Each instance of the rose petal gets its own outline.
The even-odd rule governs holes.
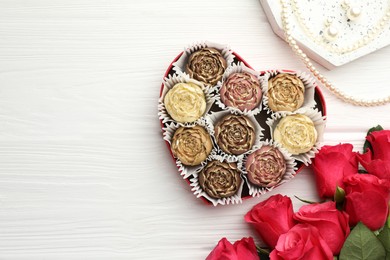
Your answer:
[[[343,187],[343,181],[344,177],[353,174],[357,173],[358,165],[356,157],[356,153],[352,152],[353,146],[350,144],[340,144],[335,146],[326,146],[322,147],[313,162],[313,167],[316,178],[316,183],[318,195],[322,198],[333,198],[335,191],[337,186]]]
[[[354,226],[360,221],[367,226],[370,230],[377,230],[383,226],[386,221],[389,209],[388,204],[385,198],[378,192],[374,190],[367,190],[363,192],[354,192],[346,196],[346,200],[345,211],[349,214],[350,218],[350,225]]]
[[[259,259],[259,257],[257,253],[257,251],[253,238],[249,237],[250,238],[244,238],[240,240],[235,242],[233,245],[236,251],[238,260],[242,259],[249,260],[255,260]]]
[[[383,130],[379,131],[375,131],[370,133],[366,138],[370,143],[373,149],[373,158],[376,159],[380,159],[389,161],[390,159],[390,130]]]

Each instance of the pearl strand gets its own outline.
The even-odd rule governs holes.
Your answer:
[[[289,44],[293,50],[304,63],[305,65],[316,78],[332,93],[344,102],[352,104],[358,106],[363,106],[370,107],[384,105],[390,103],[390,96],[384,98],[378,99],[369,100],[357,99],[353,97],[346,94],[338,89],[320,73],[307,56],[298,45],[296,41],[292,37],[290,24],[288,20],[289,16],[288,11],[288,0],[281,0],[282,10],[281,15],[283,28],[285,32],[285,36],[286,40]]]
[[[292,0],[290,1],[293,13],[297,19],[298,23],[309,38],[315,43],[324,47],[329,53],[343,54],[351,52],[361,48],[367,45],[377,38],[377,36],[384,32],[387,26],[390,21],[390,0],[385,12],[385,13],[371,29],[359,40],[347,46],[337,46],[331,43],[331,41],[325,37],[326,42],[322,37],[316,36],[316,34],[312,32],[306,24],[305,25],[303,14],[298,7],[298,0]]]

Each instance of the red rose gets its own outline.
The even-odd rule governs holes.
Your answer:
[[[311,225],[307,224],[297,224],[290,230],[286,233],[281,235],[274,250],[271,252],[270,257],[271,260],[328,260],[333,260],[333,255],[331,250],[325,241],[321,236],[317,228]]]
[[[344,179],[345,189],[345,191],[347,195],[354,192],[364,192],[371,189],[376,191],[380,193],[387,200],[389,200],[390,198],[389,190],[390,186],[390,181],[386,180],[382,180],[375,176],[371,174],[354,174]]]
[[[382,130],[380,131],[375,131],[368,135],[366,138],[372,146],[372,152],[369,148],[364,154],[358,154],[358,158],[363,167],[371,174],[375,175],[382,179],[390,179],[390,130]]]
[[[360,163],[369,173],[375,175],[380,178],[383,179],[389,179],[390,181],[390,161],[385,161],[378,159],[374,159],[372,152],[369,149],[366,153],[357,155]]]
[[[373,149],[373,152],[376,158],[383,160],[385,160],[390,161],[390,130],[383,130],[379,131],[375,131],[370,133],[366,138],[370,143]]]
[[[316,156],[313,162],[313,168],[315,173],[317,189],[318,193],[321,198],[333,198],[335,191],[337,186],[343,187],[342,185],[343,178],[346,176],[357,173],[358,169],[358,164],[357,162],[356,153],[352,151],[353,146],[350,144],[340,144],[333,146],[323,146],[319,152]]]
[[[291,199],[288,197],[277,194],[262,202],[256,205],[246,214],[244,218],[246,222],[252,224],[259,234],[262,239],[269,247],[274,248],[280,235],[287,232],[290,228],[294,226],[293,215],[293,209]]]
[[[335,202],[329,202],[318,204],[312,204],[304,206],[300,208],[299,212],[295,213],[294,218],[297,222],[309,224],[317,228],[321,236],[329,246],[334,255],[338,255],[343,245],[345,240],[348,236],[350,232],[348,221],[348,215],[344,212],[337,210]]]
[[[260,260],[256,248],[253,238],[249,237],[250,238],[242,238],[241,240],[237,241],[232,245],[226,238],[222,238],[217,245],[207,257],[206,260],[239,260],[243,259],[248,260]]]
[[[372,230],[377,230],[383,226],[387,218],[389,210],[388,205],[390,194],[390,181],[386,180],[382,180],[371,174],[356,174],[347,177],[344,181],[346,195],[345,210],[349,215],[349,222],[351,226],[355,226],[360,221]]]

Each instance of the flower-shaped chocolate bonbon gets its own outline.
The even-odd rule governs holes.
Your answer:
[[[268,105],[271,110],[275,112],[280,111],[289,111],[291,112],[296,110],[302,106],[304,101],[304,97],[305,87],[302,81],[296,76],[291,74],[285,73],[281,73],[270,79],[269,78],[268,87],[268,94],[267,92],[268,100]]]
[[[282,153],[276,148],[271,146],[265,145],[248,156],[246,162],[245,167],[248,174],[247,175],[250,182],[255,185],[265,187],[270,187],[274,186],[279,183],[283,176],[286,171],[286,162],[284,158]]]
[[[254,143],[256,138],[255,129],[253,123],[245,116],[241,116],[230,114],[225,116],[216,124],[215,129],[215,135],[216,141],[219,147],[226,153],[235,155],[239,155],[244,153],[250,150]]]
[[[317,132],[313,122],[308,116],[300,114],[293,114],[282,118],[277,125],[274,130],[273,135],[274,140],[280,144],[292,154],[295,155],[308,152],[313,147],[317,140]]]
[[[223,84],[220,90],[220,97],[222,102],[227,106],[237,108],[242,111],[247,110],[251,110],[258,106],[261,100],[262,96],[262,91],[260,87],[260,83],[257,77],[247,72],[240,73],[234,73],[229,76]]]
[[[164,99],[164,103],[167,111],[170,116],[175,120],[180,123],[193,122],[200,118],[205,112],[206,108],[206,101],[204,93],[200,87],[194,83],[188,82],[186,83],[180,83],[176,84],[173,88],[168,91]]]
[[[191,54],[186,65],[185,72],[189,74],[193,78],[200,81],[210,85],[215,85],[222,77],[227,67],[227,63],[225,59],[217,49],[211,48],[203,48]]]
[[[197,125],[189,128],[181,127],[176,130],[174,135],[172,139],[171,148],[173,155],[177,158],[185,165],[192,166],[197,165],[204,161],[208,156],[212,149],[212,143],[211,138],[208,132],[202,127]]]
[[[208,163],[202,170],[199,174],[199,183],[202,189],[211,197],[217,199],[229,197],[235,195],[239,189],[241,185],[242,180],[240,176],[240,172],[237,167],[236,163],[221,162],[217,160],[213,160]]]

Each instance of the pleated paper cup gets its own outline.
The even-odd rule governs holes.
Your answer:
[[[194,175],[194,173],[204,166],[207,162],[208,158],[210,158],[214,155],[216,155],[216,151],[215,145],[213,140],[214,130],[212,125],[210,121],[205,118],[201,118],[203,119],[198,120],[196,124],[197,125],[203,127],[211,137],[213,147],[210,153],[206,159],[198,165],[190,166],[183,164],[179,158],[175,158],[176,160],[176,166],[178,167],[180,175],[185,179],[189,178],[189,177]],[[169,143],[169,147],[171,150],[172,139],[177,129],[181,127],[191,128],[196,125],[187,126],[181,126],[180,124],[173,122],[168,123],[163,129],[163,139]],[[173,157],[172,150],[170,151]]]
[[[269,81],[273,78],[279,74],[288,74],[297,76],[302,82],[305,88],[304,97],[304,101],[301,107],[296,110],[303,108],[313,108],[316,106],[316,102],[314,98],[315,96],[315,92],[316,82],[314,78],[309,74],[305,72],[298,71],[276,70],[271,70],[266,72],[264,76],[267,83],[264,87],[265,87],[265,93],[263,99],[264,109],[266,109],[268,113],[273,113],[286,112],[288,111],[274,111],[269,108],[269,98],[268,94],[269,86]],[[294,110],[290,112],[295,112]]]
[[[222,81],[218,82],[214,92],[216,93],[215,97],[215,101],[219,108],[223,110],[228,110],[235,114],[240,114],[253,116],[259,114],[262,110],[262,101],[264,94],[266,90],[267,82],[267,77],[261,76],[260,73],[246,66],[241,62],[239,64],[234,64],[228,68],[223,76]],[[237,107],[229,106],[225,104],[221,99],[221,89],[231,75],[235,74],[238,73],[247,73],[252,75],[256,77],[259,83],[259,91],[261,91],[261,97],[258,101],[258,104],[251,109],[247,110],[246,107],[243,111]],[[251,100],[246,101],[251,103]]]
[[[216,145],[216,148],[217,154],[224,156],[228,159],[234,160],[238,159],[238,157],[243,155],[249,152],[252,148],[249,148],[248,151],[238,155],[231,154],[226,152],[219,147],[217,138],[215,135],[215,128],[217,125],[225,116],[232,115],[231,111],[222,111],[218,112],[214,112],[210,113],[207,118],[209,119],[214,127],[214,133],[213,137]],[[246,115],[248,116],[241,115],[237,115],[239,116],[243,116],[247,118],[252,124],[254,128],[255,134],[255,139],[253,146],[259,145],[263,137],[263,132],[264,130],[256,120],[254,116],[252,115]]]
[[[274,139],[274,131],[281,119],[291,115],[301,114],[307,116],[313,123],[315,129],[317,133],[317,138],[315,143],[311,149],[307,152],[299,154],[292,154],[292,157],[296,160],[302,162],[307,166],[311,163],[311,159],[315,157],[315,154],[319,151],[323,137],[324,132],[326,123],[326,117],[322,116],[321,112],[316,109],[303,108],[293,112],[283,112],[272,114],[270,118],[267,119],[266,123],[270,128],[271,138],[276,142]],[[282,148],[284,146],[281,144]]]
[[[202,197],[213,204],[214,206],[221,205],[235,204],[242,203],[242,199],[241,196],[243,188],[244,182],[242,178],[242,174],[240,172],[240,177],[241,181],[237,188],[236,193],[231,196],[222,198],[215,198],[210,196],[201,186],[199,182],[199,174],[207,164],[215,160],[220,162],[224,162],[236,164],[238,172],[240,170],[238,167],[238,160],[229,160],[224,156],[218,155],[214,155],[207,159],[207,163],[194,174],[194,178],[190,179],[191,184],[190,185],[194,194],[198,199]]]
[[[225,60],[227,64],[226,68],[230,67],[233,62],[235,57],[230,47],[226,45],[211,42],[207,41],[203,41],[201,42],[197,42],[190,45],[186,48],[185,49],[183,53],[178,60],[174,63],[173,64],[173,70],[179,75],[185,74],[188,75],[188,73],[186,73],[186,66],[191,55],[192,54],[202,49],[207,48],[213,48],[219,51]],[[213,87],[217,84],[215,84],[211,85],[206,82],[202,83],[207,84]]]
[[[243,157],[239,162],[239,166],[243,174],[243,177],[245,180],[249,190],[249,194],[253,197],[258,197],[290,180],[295,176],[296,172],[296,163],[293,158],[291,154],[277,143],[276,143],[271,140],[267,140],[262,142],[257,146],[255,146],[253,150],[252,148],[251,152],[243,156]],[[255,184],[251,183],[248,177],[248,173],[246,167],[248,155],[249,156],[254,153],[264,146],[270,146],[278,150],[283,156],[284,160],[286,164],[286,170],[282,177],[280,181],[274,185],[270,186],[265,185],[263,186],[259,186]]]
[[[158,115],[163,124],[173,122],[177,123],[182,126],[191,126],[196,125],[198,120],[199,120],[207,114],[214,102],[214,94],[212,93],[213,89],[211,87],[207,86],[200,82],[190,78],[186,75],[172,75],[174,76],[169,75],[168,77],[164,79],[163,83],[164,87],[161,95],[159,100],[158,111],[159,109]],[[175,121],[168,112],[164,103],[164,99],[166,95],[175,85],[181,83],[193,83],[199,86],[202,90],[204,94],[206,102],[206,107],[205,111],[201,117],[197,120],[193,122],[188,122],[184,123]]]

